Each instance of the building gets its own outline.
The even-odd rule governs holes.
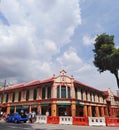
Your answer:
[[[62,70],[58,76],[52,75],[54,76],[50,78],[42,81],[39,80],[27,83],[18,84],[13,86],[10,86],[0,90],[0,111],[6,112],[7,114],[18,111],[22,108],[24,108],[28,113],[32,111],[36,111],[36,112],[41,114],[41,115],[62,116],[90,116],[90,117],[94,116],[98,117],[105,116],[116,116],[119,112],[119,97],[113,94],[109,88],[107,91],[102,91],[84,84],[76,80],[75,80],[73,76],[68,76],[66,72],[67,71]],[[2,99],[3,96],[3,101]]]

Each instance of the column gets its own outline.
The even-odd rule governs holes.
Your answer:
[[[99,114],[99,107],[97,106],[95,107],[96,113],[96,117],[97,117],[101,116]]]
[[[57,116],[57,107],[56,103],[52,103],[51,106],[51,116]]]
[[[32,111],[32,107],[33,106],[29,105],[29,113],[33,112]]]
[[[87,107],[88,106],[84,105],[83,110],[84,115],[83,116],[87,117]]]
[[[10,114],[10,103],[9,105],[8,103],[7,108],[6,114]]]
[[[105,116],[108,116],[108,111],[107,107],[104,108],[105,114],[104,112]]]
[[[91,117],[92,117],[92,107],[90,106],[88,106],[88,116]]]
[[[104,111],[104,107],[101,107],[101,116],[104,117],[105,116]]]
[[[37,109],[37,110],[41,116],[42,112],[41,105],[39,103]]]
[[[71,105],[71,112],[72,116],[76,116],[76,103],[73,102]]]
[[[16,106],[14,106],[14,114],[16,111]]]

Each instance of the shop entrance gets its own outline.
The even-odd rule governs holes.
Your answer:
[[[66,107],[59,107],[58,110],[58,115],[61,116],[66,116],[67,114]]]
[[[95,106],[92,106],[92,116],[95,117],[96,113]]]

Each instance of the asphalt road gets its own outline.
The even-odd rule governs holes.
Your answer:
[[[97,126],[99,127],[85,126],[81,126],[69,125],[65,125],[49,124],[42,124],[36,123],[32,124],[28,123],[17,123],[19,124],[12,123],[0,122],[0,130],[113,130],[111,129],[115,130],[119,130],[119,127],[101,127]]]

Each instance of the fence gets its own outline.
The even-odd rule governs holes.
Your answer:
[[[105,119],[105,117],[91,117],[87,118],[89,119],[89,126],[106,126]]]
[[[88,117],[73,117],[73,125],[81,125],[88,126]]]
[[[116,126],[114,127],[119,126],[119,118],[105,117],[78,117],[62,116],[37,116],[36,123],[52,124],[64,124],[68,125],[66,124],[73,125],[92,126]]]

